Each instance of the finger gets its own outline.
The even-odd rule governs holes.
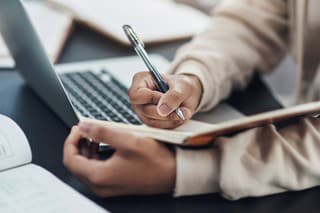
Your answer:
[[[64,152],[67,148],[68,154],[69,155],[75,155],[79,154],[78,145],[81,138],[81,133],[78,126],[73,126],[70,133],[66,139],[66,140],[64,144]]]
[[[157,110],[159,115],[163,116],[167,116],[179,107],[185,100],[188,96],[189,94],[183,92],[175,89],[169,89],[167,93],[166,93],[161,97],[157,106]]]
[[[144,114],[142,111],[143,106],[138,106],[140,107],[136,107],[135,111],[138,116],[142,122],[143,123],[149,126],[159,128],[168,129],[172,129],[183,124],[186,121],[182,121],[177,115],[173,115],[176,113],[174,112],[173,111],[172,116],[170,113],[169,118],[170,116],[174,117],[176,119],[170,119],[167,117],[162,117],[158,115],[160,119],[154,118]],[[183,110],[183,112],[187,114],[186,111]]]
[[[85,179],[90,176],[95,168],[99,165],[99,161],[96,161],[90,160],[80,154],[78,148],[78,144],[82,136],[79,127],[73,127],[71,133],[66,140],[64,146],[63,162],[66,167],[75,175],[81,178]]]
[[[168,82],[169,90],[163,95],[161,97],[158,104],[158,113],[162,116],[166,116],[173,112],[175,110],[188,98],[192,95],[192,88],[182,80],[180,81],[176,78],[171,78],[173,79],[168,79]]]
[[[138,90],[140,88],[148,88],[152,90],[154,90],[158,87],[155,84],[151,75],[150,72],[146,71],[142,72],[140,72],[135,74],[133,78],[131,87],[130,89],[134,90]]]
[[[98,142],[103,142],[108,144],[114,148],[118,150],[126,150],[130,149],[133,145],[136,138],[133,134],[115,129],[115,128],[105,126],[102,122],[97,121],[93,121],[88,119],[85,121],[83,121],[79,123],[80,130],[83,135],[87,138],[91,138],[93,141]]]
[[[143,97],[148,97],[151,95],[150,94],[146,92],[156,91],[157,89],[156,85],[155,85],[152,77],[149,72],[142,72],[135,74],[134,78],[133,76],[132,84],[128,92],[131,102],[139,104],[149,103],[149,99],[148,99],[142,103],[141,102]]]
[[[180,122],[181,118],[178,115],[176,111],[171,112],[167,117],[160,116],[158,112],[157,106],[153,105],[143,105],[142,107],[141,105],[142,111],[142,115],[143,115],[148,118],[159,120],[172,120],[170,121],[179,120]],[[192,116],[193,115],[193,111],[190,109],[186,107],[180,107],[180,108],[182,112],[185,117],[185,120],[189,120]]]
[[[149,105],[145,105],[141,106],[141,114],[146,117],[150,119],[161,120],[165,121],[166,120],[181,120],[181,119],[177,114],[175,111],[171,113],[167,116],[166,117],[160,116],[158,112],[157,107],[156,105],[148,104]],[[184,112],[182,113],[187,115],[191,114],[187,111],[191,111],[188,108],[184,107],[183,107],[180,109]],[[187,120],[187,117],[186,118]]]
[[[142,116],[140,118],[143,123],[149,126],[164,129],[172,129],[177,127],[183,124],[185,122],[181,120],[160,120],[152,119]]]
[[[161,97],[162,93],[158,91],[154,91],[147,88],[140,88],[137,90],[129,90],[129,96],[131,104],[147,104],[151,103],[156,104],[158,103]]]

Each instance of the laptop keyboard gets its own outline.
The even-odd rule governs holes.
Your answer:
[[[97,73],[91,71],[79,72],[65,73],[60,75],[61,80],[68,93],[73,105],[84,117],[110,121],[134,124],[141,124],[141,122],[132,110],[131,110],[129,98],[127,94],[127,88],[117,80],[106,70],[103,70]]]

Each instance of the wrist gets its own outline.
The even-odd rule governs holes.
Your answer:
[[[194,89],[193,94],[194,92],[197,103],[197,107],[198,107],[201,101],[203,91],[203,87],[201,82],[199,78],[195,75],[191,74],[182,74],[188,77],[191,81]]]

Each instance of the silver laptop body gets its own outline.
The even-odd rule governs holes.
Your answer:
[[[81,64],[72,66],[66,66],[70,70],[66,70],[64,66],[57,66],[62,68],[57,72],[49,60],[34,28],[20,0],[0,0],[0,30],[3,38],[15,62],[16,67],[31,88],[51,107],[68,126],[76,125],[83,117],[137,124],[141,123],[137,116],[132,112],[127,94],[127,85],[125,86],[110,72],[102,66],[98,69],[95,65],[100,63],[94,63],[90,65]],[[91,71],[90,66],[95,68]],[[71,70],[77,68],[79,70]],[[121,61],[116,62],[121,64]]]

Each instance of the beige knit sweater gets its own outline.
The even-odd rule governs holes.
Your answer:
[[[196,74],[201,81],[203,88],[203,94],[199,110],[210,110],[222,99],[226,98],[234,88],[243,88],[251,77],[255,70],[268,71],[281,61],[287,50],[291,49],[296,60],[299,73],[297,84],[298,98],[306,100],[307,86],[314,77],[319,61],[320,42],[314,42],[320,26],[320,14],[316,8],[320,8],[320,0],[224,0],[212,15],[210,27],[205,31],[179,50],[172,65],[171,73]],[[233,137],[223,137],[216,140],[216,146],[208,149],[198,150],[191,150],[177,149],[177,172],[175,196],[200,194],[214,192],[221,192],[227,199],[237,199],[249,196],[259,196],[282,192],[288,190],[299,190],[315,186],[320,184],[320,119],[309,118],[280,130],[271,125],[246,131]]]

